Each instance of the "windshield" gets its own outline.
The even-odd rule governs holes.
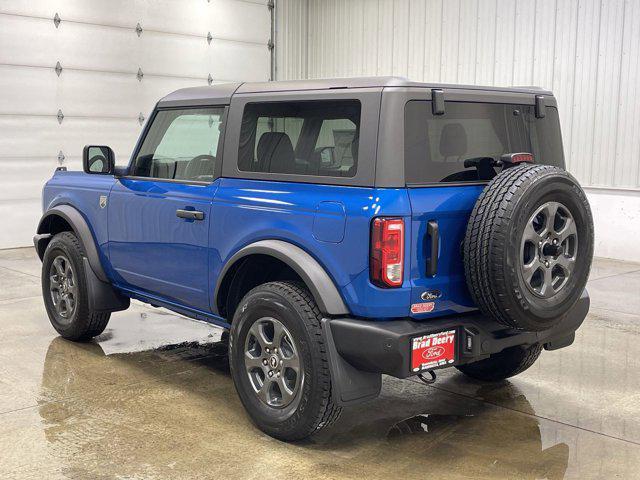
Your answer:
[[[449,182],[468,182],[489,181],[500,169],[498,161],[503,154],[522,152],[533,153],[535,163],[564,167],[564,160],[557,109],[547,106],[545,118],[536,118],[534,105],[456,102],[446,102],[445,115],[432,115],[431,101],[408,101],[405,110],[405,175],[407,184],[417,184]]]

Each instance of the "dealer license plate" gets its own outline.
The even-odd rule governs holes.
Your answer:
[[[412,372],[417,372],[450,365],[455,362],[456,354],[456,330],[454,329],[412,338],[411,341],[411,368]]]

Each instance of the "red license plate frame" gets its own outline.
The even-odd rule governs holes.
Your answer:
[[[452,328],[441,331],[427,334],[411,338],[409,347],[411,360],[410,369],[412,373],[419,373],[423,371],[451,366],[456,363],[458,350],[457,344],[458,334],[457,329]]]

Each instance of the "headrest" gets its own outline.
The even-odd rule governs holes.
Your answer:
[[[467,136],[464,127],[459,123],[448,123],[442,129],[439,148],[441,156],[445,157],[456,156],[464,156],[467,152]]]
[[[286,133],[278,132],[266,132],[260,137],[257,148],[257,157],[260,170],[275,173],[295,173],[295,155],[291,140]]]
[[[351,153],[353,160],[353,164],[356,165],[358,160],[359,146],[359,135],[360,134],[356,133],[351,143]]]

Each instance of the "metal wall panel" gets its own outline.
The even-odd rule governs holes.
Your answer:
[[[297,0],[278,0],[277,79],[368,75],[401,75],[416,80],[495,85],[536,85],[553,90],[558,99],[568,167],[584,185],[636,189],[640,188],[640,31],[640,0]]]
[[[88,143],[102,143],[113,146],[119,165],[127,162],[145,120],[157,100],[175,89],[224,81],[264,81],[271,77],[271,55],[268,45],[271,35],[271,13],[265,0],[0,0],[0,166],[2,173],[0,177],[0,248],[29,245],[41,212],[40,197],[42,185],[51,175],[55,167],[61,164],[71,169],[80,169],[82,147]],[[53,22],[56,13],[60,19],[58,26]],[[55,67],[59,61],[62,70],[57,73]],[[60,122],[57,116],[60,110],[64,116]]]

